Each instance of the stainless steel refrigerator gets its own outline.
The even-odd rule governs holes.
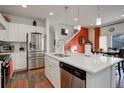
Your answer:
[[[45,35],[41,33],[33,32],[32,33],[28,33],[26,36],[27,46],[27,70],[32,69],[40,68],[44,67],[44,59],[45,45]]]

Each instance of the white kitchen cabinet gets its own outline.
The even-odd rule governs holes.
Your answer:
[[[50,81],[53,85],[54,87],[59,88],[60,88],[60,74],[59,61],[54,59],[47,56],[45,58],[45,74]]]
[[[8,31],[6,30],[0,30],[0,40],[3,41],[7,41],[8,39]]]
[[[19,39],[19,25],[15,23],[9,23],[9,40],[7,41],[18,41]]]
[[[44,33],[44,28],[40,27],[35,27],[36,32],[40,33]]]
[[[16,69],[26,69],[26,52],[20,52],[17,56],[18,60],[17,58],[16,66]]]
[[[18,41],[21,42],[26,42],[26,34],[28,31],[28,26],[24,24],[17,24],[19,25],[18,30],[19,30],[18,35],[19,36]]]
[[[14,23],[9,23],[9,41],[15,42],[13,41],[18,42],[26,42],[26,34],[28,31],[27,32],[28,28],[27,30],[27,25]]]
[[[13,52],[11,55],[13,62],[13,66],[15,67],[13,67],[15,71],[18,70],[25,70],[27,65],[26,64],[26,52]]]
[[[37,27],[29,25],[23,24],[13,23],[9,23],[9,37],[8,41],[19,42],[26,42],[26,34],[28,33],[35,32],[39,32],[44,33],[44,28],[42,27]]]

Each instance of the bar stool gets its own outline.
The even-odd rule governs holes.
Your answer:
[[[120,77],[121,75],[121,67],[122,69],[124,74],[124,62],[123,64],[124,60],[118,63],[118,72]],[[119,53],[116,54],[115,57],[124,58],[124,49],[120,49]],[[122,64],[122,68],[121,66]]]

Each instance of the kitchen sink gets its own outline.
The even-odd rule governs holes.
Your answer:
[[[54,56],[61,57],[69,57],[69,55],[58,53],[59,54],[54,54]]]

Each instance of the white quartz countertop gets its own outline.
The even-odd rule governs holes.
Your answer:
[[[68,57],[63,57],[61,58],[53,55],[57,53],[47,53],[46,55],[53,58],[63,62],[69,64],[85,71],[91,73],[96,73],[101,71],[107,68],[108,67],[109,67],[123,60],[124,59],[111,57],[106,57],[101,55],[97,55],[93,54],[95,55],[86,56],[83,54],[78,54],[70,53],[66,54],[70,56]]]

